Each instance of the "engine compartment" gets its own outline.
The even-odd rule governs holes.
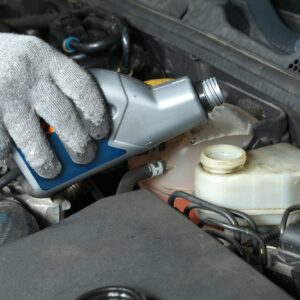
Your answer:
[[[224,70],[219,59],[220,69],[203,57],[193,55],[189,48],[183,51],[184,45],[176,47],[149,33],[150,28],[140,28],[133,24],[132,17],[114,13],[109,4],[98,3],[97,6],[78,1],[40,1],[40,5],[27,1],[3,2],[5,14],[0,22],[0,32],[13,32],[36,36],[41,38],[88,70],[94,68],[111,70],[143,82],[150,87],[158,87],[183,76],[188,76],[197,88],[208,78],[215,76],[226,101],[209,112],[207,122],[124,162],[77,183],[49,197],[40,198],[32,194],[27,180],[19,174],[10,174],[15,167],[13,159],[1,163],[1,204],[9,204],[10,209],[0,215],[4,223],[15,213],[21,213],[18,219],[26,221],[9,228],[0,241],[5,244],[38,232],[40,239],[44,229],[59,223],[104,198],[138,189],[146,189],[167,204],[180,212],[208,234],[294,297],[299,297],[299,268],[300,264],[299,251],[299,187],[300,174],[297,167],[300,129],[298,103],[293,104],[293,99],[298,99],[292,83],[298,82],[295,66],[298,53],[278,54],[278,49],[273,49],[268,57],[268,66],[275,74],[265,81],[271,84],[285,74],[287,79],[276,86],[272,92],[260,85],[259,77],[251,84],[245,82],[242,72]],[[244,150],[247,156],[244,168],[235,170],[237,176],[227,173],[217,174],[211,187],[212,194],[218,195],[216,201],[201,190],[208,191],[205,180],[195,175],[195,169],[200,168],[204,179],[214,173],[203,169],[203,164],[199,162],[200,154],[209,146],[221,144],[232,145]],[[244,33],[248,31],[249,38],[262,43],[261,34],[242,26],[242,22],[233,25],[232,11],[226,6],[229,25]],[[241,198],[245,202],[252,201],[248,208],[235,207],[229,199]],[[254,171],[248,178],[243,172],[252,164],[256,166],[261,163],[262,168]],[[259,47],[257,51],[251,50],[258,63],[267,52]],[[178,19],[185,20],[194,6],[185,11],[183,3],[177,1],[183,12]],[[218,162],[230,161],[223,149],[220,157],[213,157]],[[262,148],[267,158],[252,162],[256,153],[261,153]],[[227,193],[225,182],[235,181]],[[286,91],[281,93],[279,85],[286,83]],[[251,211],[264,209],[264,213],[258,212],[259,218]],[[258,68],[267,69],[263,60]],[[289,146],[295,153],[295,158],[288,150]],[[287,100],[284,93],[292,93]],[[280,161],[284,167],[276,169]],[[273,47],[264,40],[266,47]],[[283,149],[276,153],[278,145]],[[289,166],[283,164],[291,159]],[[231,196],[222,198],[225,193]],[[246,188],[254,186],[251,191]],[[221,193],[215,193],[214,188]]]

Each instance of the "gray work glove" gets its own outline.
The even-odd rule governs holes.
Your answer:
[[[29,36],[1,33],[0,38],[0,159],[5,159],[10,154],[12,139],[20,150],[21,149],[27,161],[38,174],[46,178],[53,178],[61,172],[61,165],[51,148],[45,135],[40,125],[40,117],[53,127],[63,143],[73,161],[80,164],[88,163],[93,160],[96,152],[96,144],[93,139],[99,140],[109,134],[109,118],[103,98],[97,85],[89,75],[75,63],[38,38]]]

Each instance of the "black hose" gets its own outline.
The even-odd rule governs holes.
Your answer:
[[[288,28],[281,20],[277,14],[273,5],[270,0],[246,0],[249,9],[261,31],[262,31],[265,37],[269,42],[272,45],[283,52],[290,54],[294,53],[300,50],[300,40],[299,42],[300,35]]]
[[[236,217],[245,220],[249,226],[253,231],[258,233],[258,229],[256,224],[252,218],[248,215],[240,211],[236,210],[231,210],[232,214]],[[202,209],[201,206],[192,204],[194,205],[186,206],[183,212],[185,216],[189,217],[190,212],[195,209]],[[253,244],[254,254],[258,254],[259,252],[259,246],[256,240],[253,240]]]
[[[271,230],[271,231],[264,233],[260,233],[261,238],[263,239],[265,243],[268,243],[274,240],[279,238],[280,234],[280,230],[277,226],[276,228]]]
[[[117,189],[116,194],[119,194],[132,191],[137,183],[142,180],[144,180],[150,178],[154,176],[158,176],[162,174],[166,171],[166,163],[162,161],[155,161],[149,164],[145,165],[144,165],[129,171],[121,179]],[[161,172],[157,174],[154,174],[153,171],[156,166],[158,166],[161,170]]]
[[[225,218],[232,224],[236,226],[238,226],[239,225],[237,221],[231,212],[224,208],[215,205],[189,194],[181,191],[177,191],[175,192],[174,192],[169,196],[168,203],[170,206],[174,207],[174,203],[177,197],[178,198],[182,198],[191,202],[199,206],[199,209],[204,209],[215,212],[221,215]]]
[[[249,236],[253,239],[256,239],[260,246],[260,253],[262,261],[263,262],[261,262],[264,269],[267,265],[268,261],[267,254],[267,249],[266,245],[264,241],[260,236],[260,235],[252,230],[251,229],[238,227],[230,224],[224,223],[220,221],[213,219],[206,219],[202,221],[206,224],[218,226],[235,233],[243,234]]]
[[[236,217],[244,220],[249,226],[253,231],[258,232],[258,229],[256,224],[252,218],[248,215],[240,211],[236,210],[230,210],[232,214]],[[183,212],[188,218],[190,213],[190,212],[195,209],[201,209],[201,206],[197,205],[190,205],[186,207],[185,208]]]
[[[243,257],[245,256],[245,252],[243,248],[240,243],[239,243],[235,240],[231,238],[225,234],[223,234],[223,233],[211,230],[205,230],[205,232],[209,234],[215,238],[217,239],[221,239],[228,242],[228,243],[232,245],[234,249],[238,252],[241,257]]]
[[[193,209],[204,209],[216,212],[226,218],[231,224],[227,224],[217,220],[213,219],[200,220],[204,222],[202,223],[209,224],[219,226],[232,231],[235,233],[244,234],[252,237],[253,242],[253,254],[256,255],[260,253],[262,256],[263,266],[266,266],[267,260],[267,255],[266,242],[275,238],[278,236],[278,229],[271,232],[265,235],[260,236],[257,225],[253,219],[248,215],[240,211],[236,210],[231,210],[221,207],[216,206],[201,199],[191,195],[184,192],[179,191],[171,194],[168,200],[168,204],[173,207],[175,202],[176,198],[182,198],[187,200],[193,203],[185,208],[183,214],[188,217],[190,213]],[[242,219],[248,224],[251,229],[241,228],[235,219],[235,217]]]
[[[191,202],[194,204],[199,205],[199,209],[203,209],[207,210],[212,211],[219,214],[228,220],[231,224],[235,226],[240,226],[234,216],[228,209],[220,207],[211,203],[205,201],[201,199],[187,193],[181,191],[177,191],[175,192],[174,192],[169,196],[168,203],[171,207],[174,207],[174,203],[176,198],[182,198]],[[240,235],[235,235],[236,240],[240,241]]]
[[[239,218],[245,221],[252,230],[257,233],[259,232],[256,224],[252,218],[248,215],[247,214],[237,210],[231,210],[231,211],[235,217]],[[253,246],[253,252],[256,256],[259,252],[259,245],[256,239],[254,239],[252,240]]]
[[[279,228],[277,227],[274,229],[266,233],[259,233],[258,228],[254,220],[248,215],[240,211],[236,210],[231,210],[231,211],[235,217],[239,218],[244,220],[253,231],[259,234],[262,239],[265,243],[268,243],[278,238],[279,238],[280,232]],[[202,209],[202,207],[198,205],[194,204],[191,205],[187,206],[186,206],[183,212],[185,216],[189,217],[190,214],[192,210],[197,209]],[[259,245],[256,239],[252,239],[253,252],[255,255],[259,254]]]
[[[126,21],[122,18],[115,17],[117,21],[121,34],[122,44],[122,67],[124,68],[124,72],[126,73],[128,72],[130,67],[131,49],[131,43],[130,36],[129,27]]]
[[[137,182],[150,178],[152,175],[151,171],[148,166],[149,165],[145,165],[130,171],[123,176],[119,184],[117,189],[116,194],[119,194],[127,192],[132,191]]]
[[[1,177],[0,178],[0,189],[2,189],[12,181],[22,174],[20,169],[19,168],[15,168],[7,173]]]
[[[190,214],[192,210],[197,209],[201,209],[201,206],[193,204],[191,205],[186,206],[183,212],[184,215],[188,217],[189,217]]]
[[[93,55],[107,50],[121,41],[122,47],[122,72],[128,73],[130,67],[131,51],[131,43],[129,27],[127,22],[122,18],[116,17],[118,16],[113,16],[111,21],[115,21],[117,24],[120,32],[111,34],[105,38],[96,42],[89,43],[85,43],[73,41],[69,45],[78,52],[82,54]],[[95,19],[92,23],[91,21],[85,23],[90,25],[94,25],[93,22],[95,23]],[[99,22],[98,28],[101,24]]]
[[[248,214],[244,213],[241,211],[235,210],[231,210],[231,211],[234,216],[243,220],[247,223],[252,230],[258,233],[258,228],[255,222]]]
[[[78,52],[82,54],[94,55],[95,54],[105,51],[109,49],[120,41],[120,34],[118,33],[116,34],[112,34],[107,37],[96,42],[86,43],[77,42],[73,41],[69,45]]]
[[[280,236],[282,236],[286,228],[287,223],[289,215],[293,212],[296,211],[300,210],[300,205],[293,205],[295,206],[290,206],[290,207],[286,209],[282,217],[280,225]]]
[[[252,218],[248,215],[240,211],[236,210],[231,210],[232,214],[236,217],[244,220],[249,226],[253,231],[258,233],[258,229],[256,224]],[[183,213],[188,217],[189,217],[190,212],[194,209],[200,209],[202,208],[198,205],[190,205],[185,208]],[[256,240],[253,240],[253,244],[254,254],[258,254],[259,252],[259,246]]]

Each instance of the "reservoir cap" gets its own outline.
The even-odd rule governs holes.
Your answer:
[[[247,158],[246,153],[242,148],[230,145],[222,144],[215,145],[209,146],[202,151],[200,157],[200,162],[204,170],[214,174],[228,174],[236,172],[242,169],[246,162]]]

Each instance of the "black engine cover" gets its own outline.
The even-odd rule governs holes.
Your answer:
[[[147,191],[142,190],[104,199],[56,225],[23,239],[0,248],[0,298],[7,300],[23,299],[38,300],[74,300],[86,291],[104,286],[117,285],[131,287],[146,295],[147,299],[166,300],[209,299],[290,299],[285,293],[272,283],[237,257],[176,211],[169,207]]]

